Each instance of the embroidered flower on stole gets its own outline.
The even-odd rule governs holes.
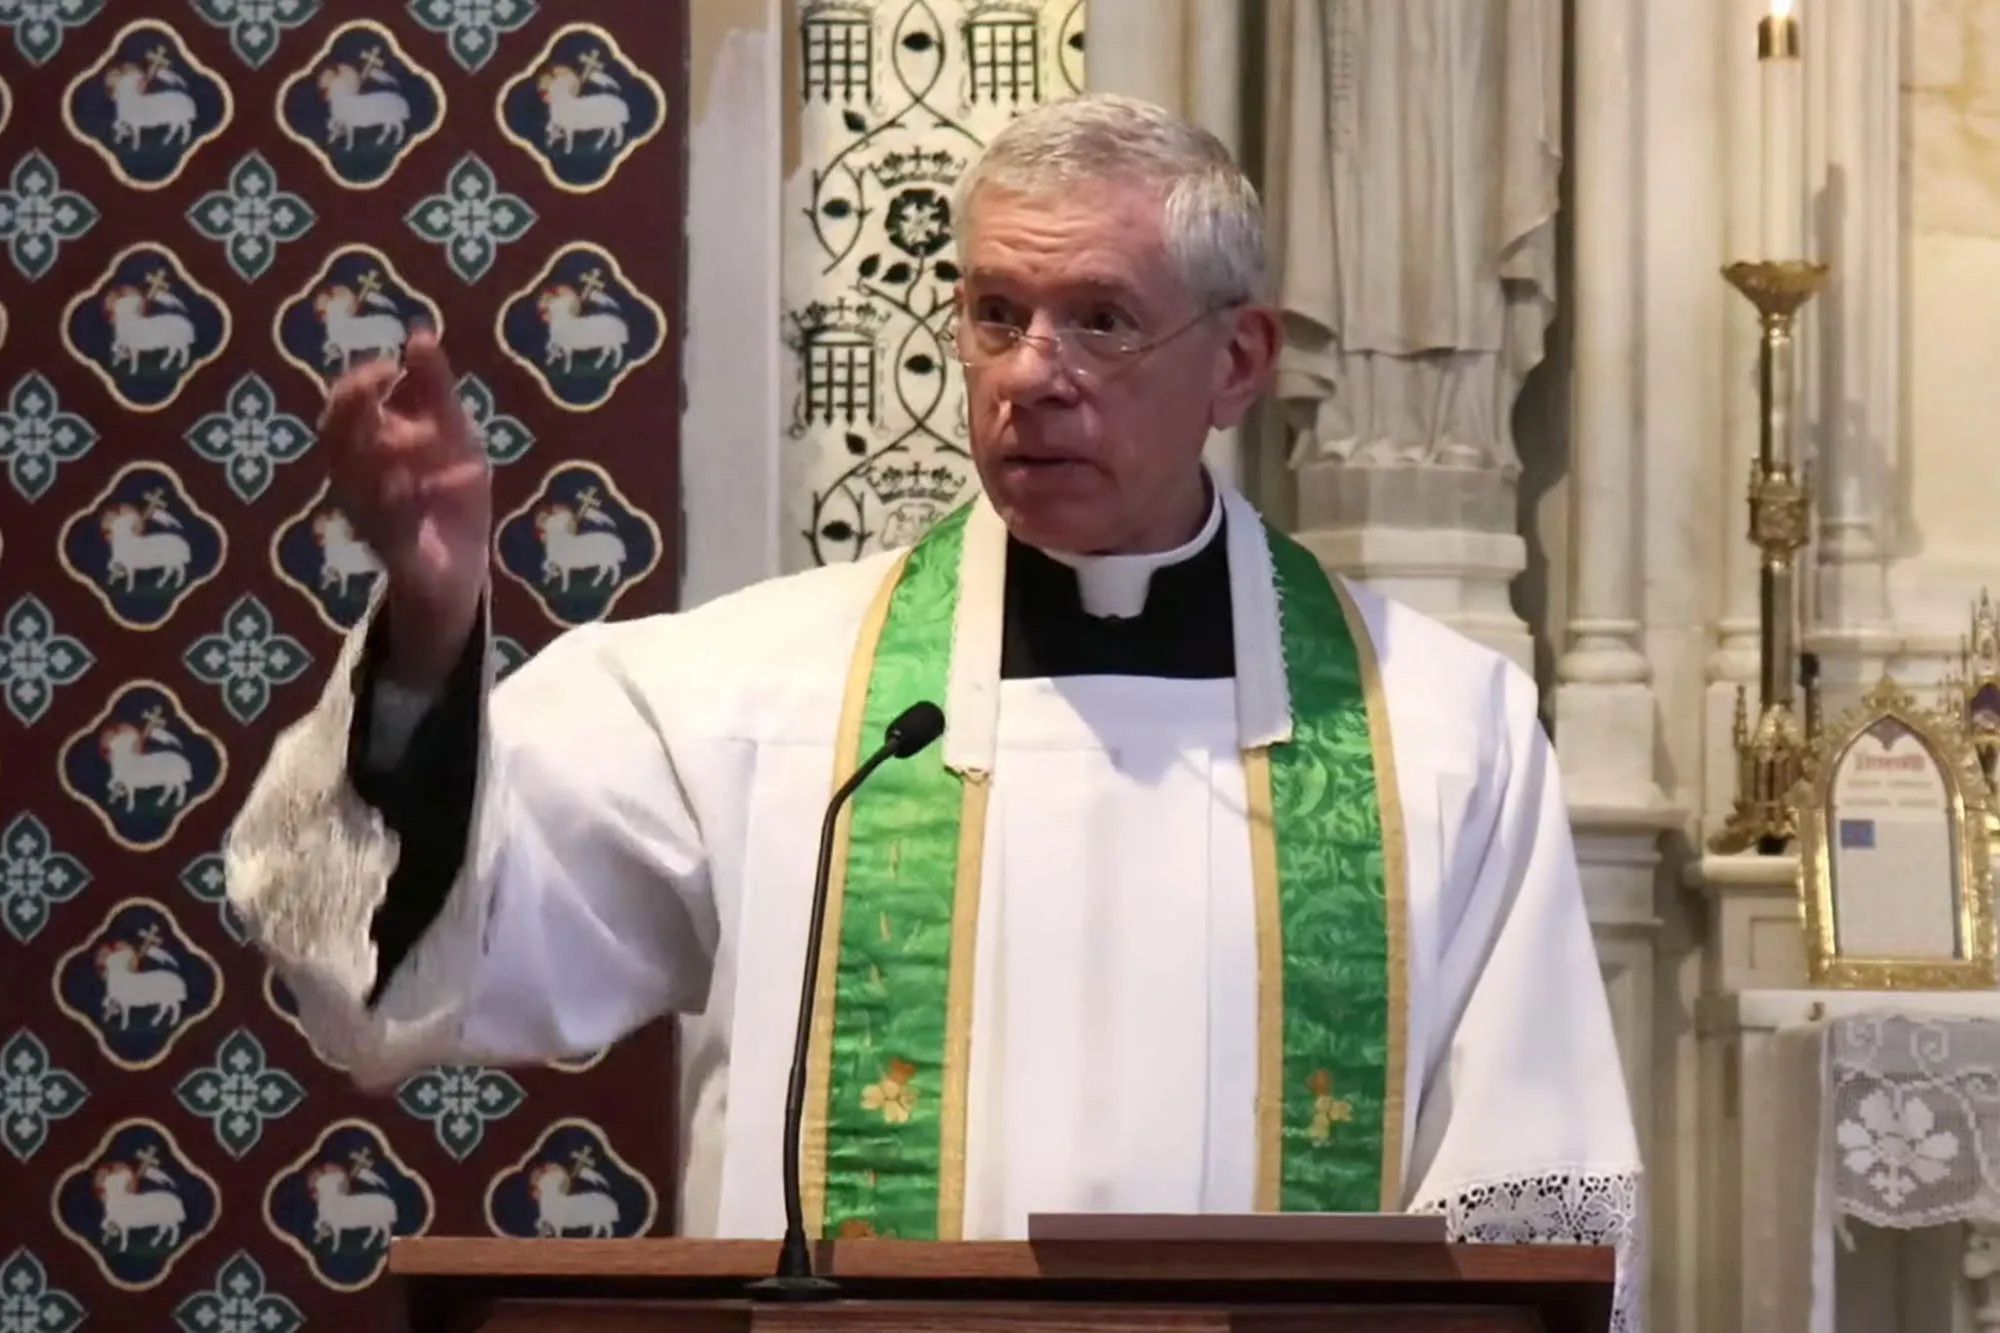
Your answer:
[[[865,1110],[881,1112],[886,1123],[897,1125],[907,1123],[915,1108],[919,1092],[909,1085],[916,1072],[915,1067],[900,1059],[890,1062],[881,1081],[862,1089],[862,1103]]]
[[[1313,1115],[1308,1134],[1314,1144],[1324,1144],[1330,1140],[1334,1124],[1351,1122],[1353,1111],[1352,1105],[1348,1100],[1333,1096],[1333,1080],[1330,1071],[1322,1069],[1313,1073],[1308,1080],[1308,1086],[1315,1097]]]

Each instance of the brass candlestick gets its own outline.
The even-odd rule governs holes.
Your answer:
[[[1754,725],[1749,720],[1743,689],[1739,688],[1734,737],[1739,767],[1736,803],[1724,828],[1709,841],[1712,851],[1735,854],[1754,847],[1764,854],[1782,853],[1797,835],[1789,796],[1801,773],[1806,735],[1795,706],[1796,636],[1795,556],[1808,539],[1809,489],[1797,462],[1793,406],[1796,395],[1795,313],[1825,284],[1827,265],[1802,261],[1735,262],[1723,270],[1724,277],[1758,309],[1762,330],[1759,359],[1760,425],[1759,455],[1752,469],[1748,496],[1750,540],[1760,549],[1760,709]]]

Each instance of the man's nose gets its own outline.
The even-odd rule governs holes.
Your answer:
[[[1019,406],[1044,402],[1069,402],[1075,399],[1078,388],[1074,374],[1064,361],[1068,351],[1062,344],[1056,325],[1044,316],[1038,314],[1029,325],[1027,333],[995,368],[999,375],[999,388],[1002,395]]]

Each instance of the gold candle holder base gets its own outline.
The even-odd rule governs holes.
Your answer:
[[[1796,816],[1789,797],[1802,776],[1807,737],[1788,705],[1780,704],[1763,709],[1754,728],[1749,723],[1745,688],[1738,686],[1733,742],[1737,752],[1737,798],[1723,829],[1709,840],[1710,851],[1729,856],[1753,850],[1770,856],[1784,852],[1797,836]]]

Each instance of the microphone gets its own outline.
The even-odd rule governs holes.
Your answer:
[[[791,1301],[827,1300],[838,1292],[837,1283],[814,1275],[803,1226],[799,1160],[813,1006],[826,907],[834,832],[841,807],[873,772],[890,759],[915,757],[943,733],[945,718],[937,704],[923,700],[905,709],[885,729],[883,742],[834,793],[825,812],[821,830],[814,893],[808,931],[802,991],[784,1117],[782,1162],[787,1223],[775,1275],[751,1285],[752,1293],[763,1298]]]

